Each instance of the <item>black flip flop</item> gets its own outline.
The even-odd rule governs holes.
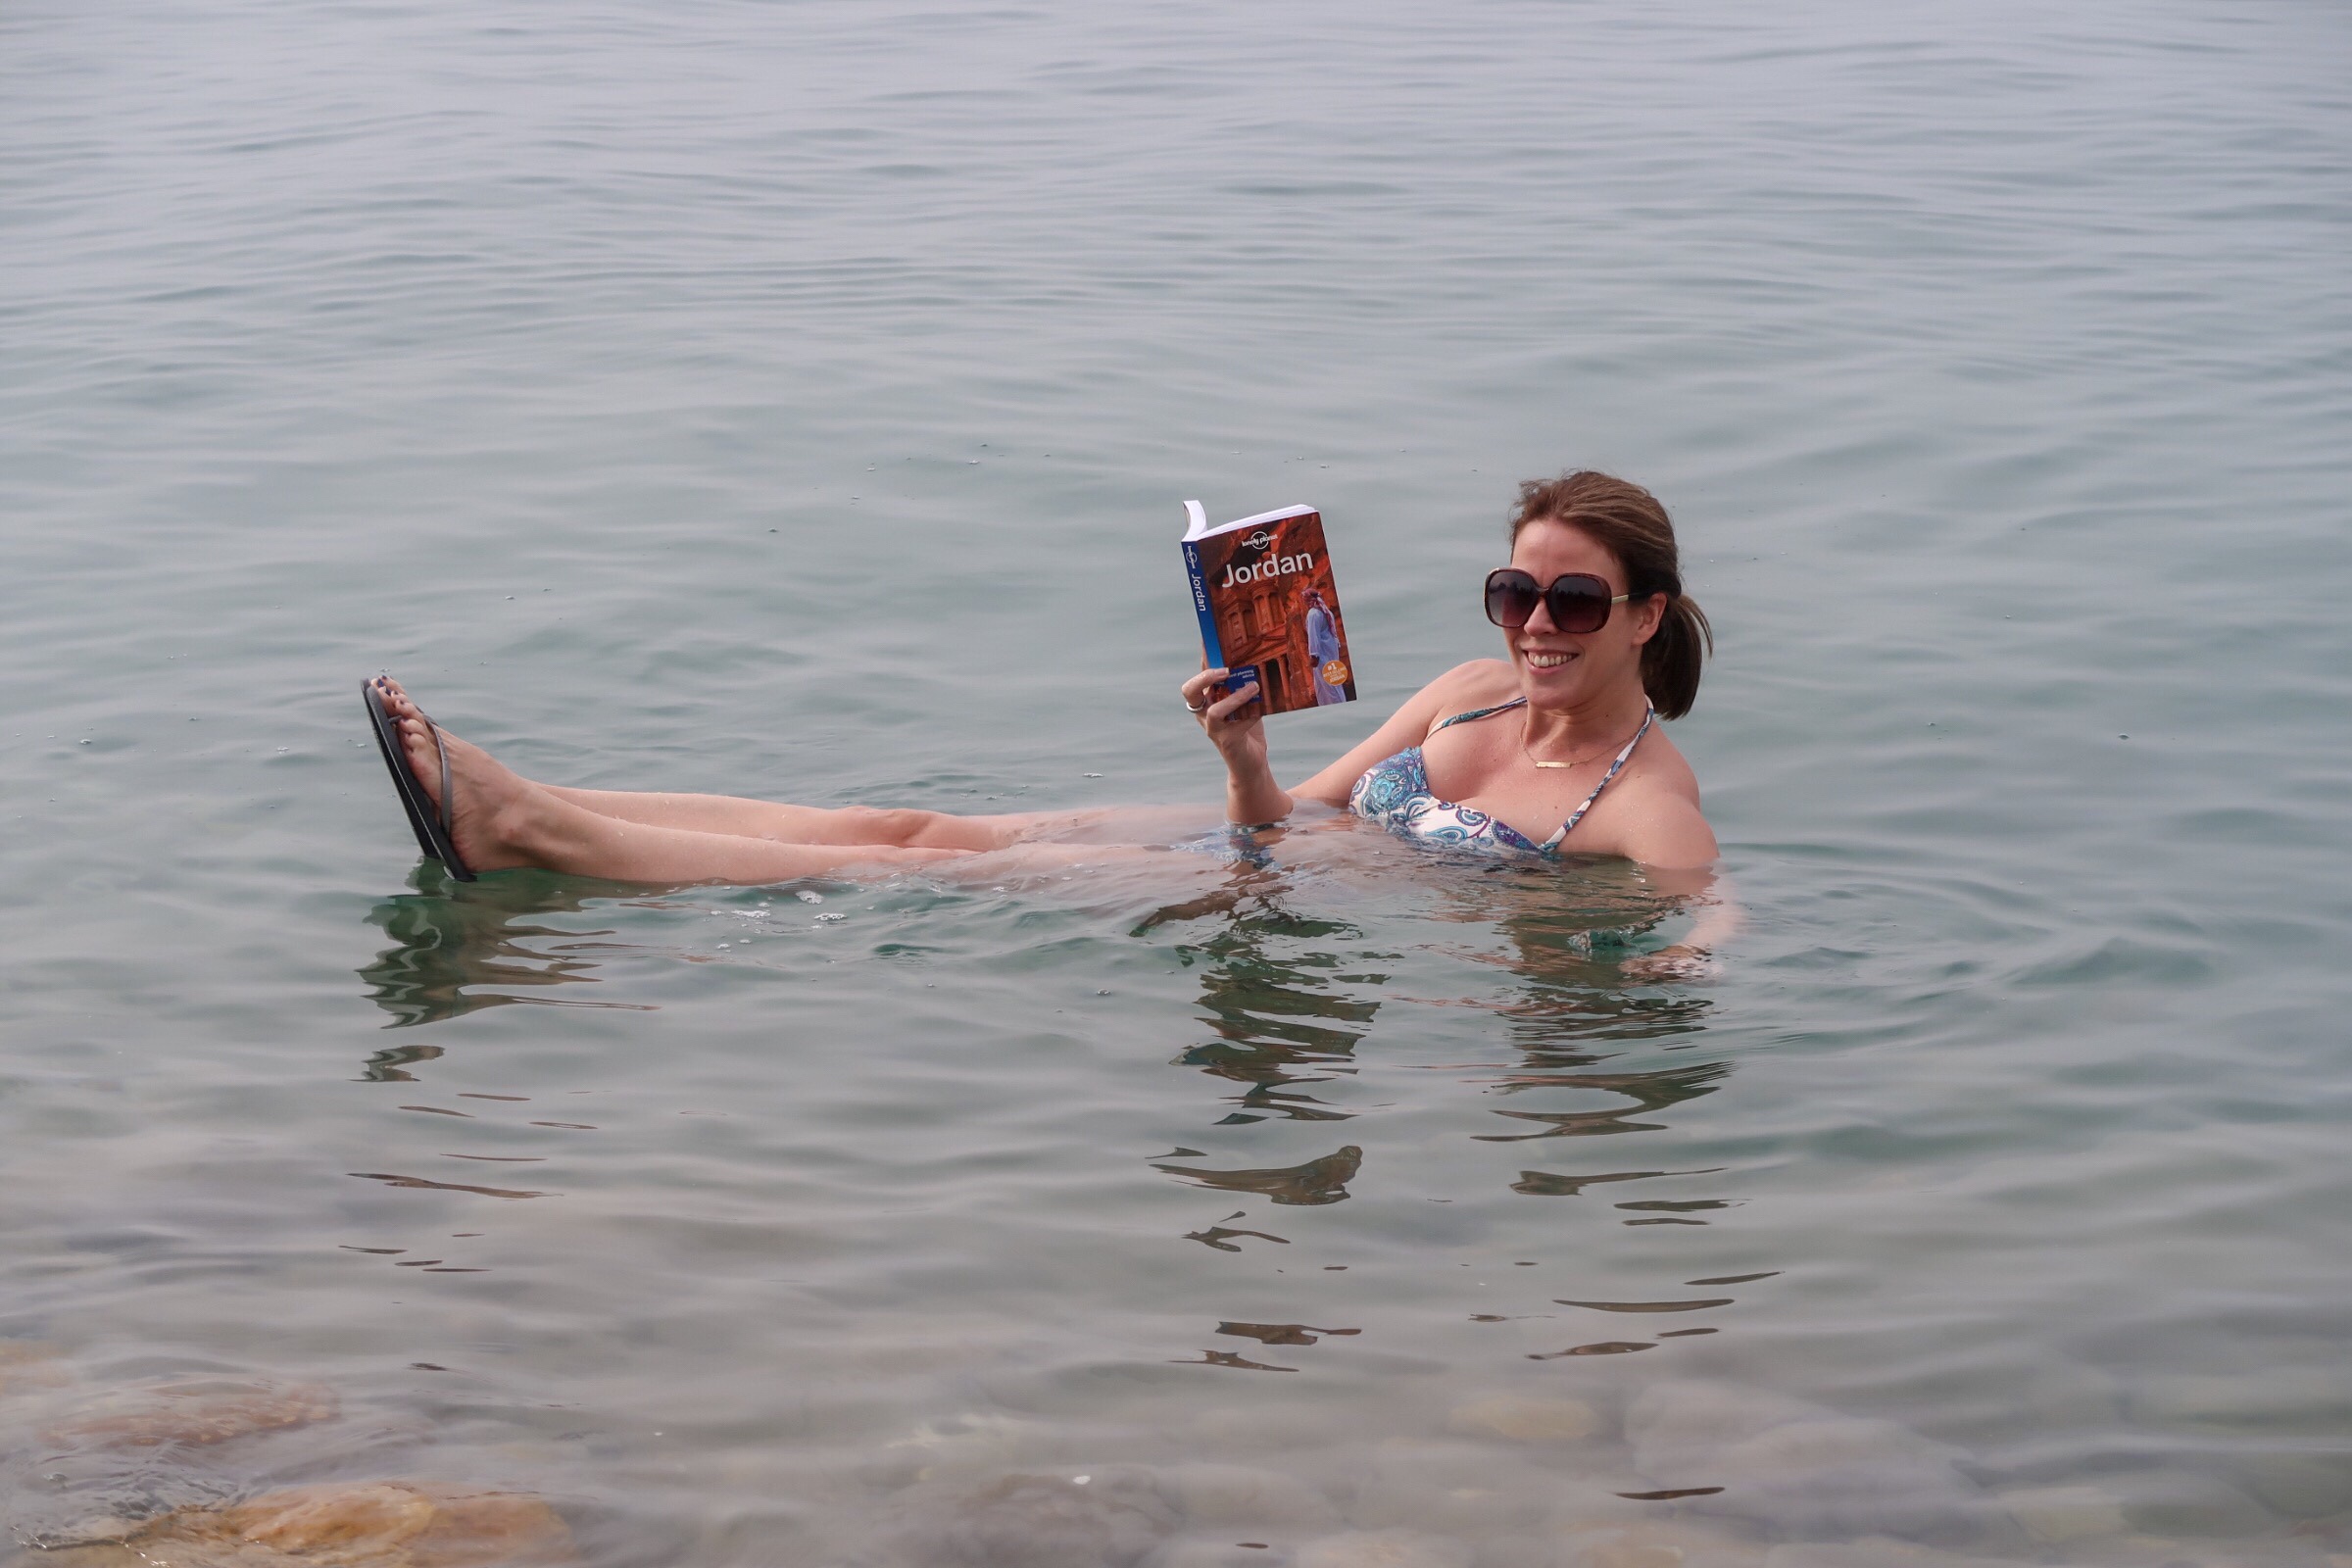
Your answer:
[[[447,803],[452,799],[451,773],[448,757],[437,728],[428,717],[424,720],[435,744],[440,762],[440,808],[436,808],[407,761],[395,725],[373,681],[363,681],[363,697],[378,745],[423,855],[443,863],[453,877],[461,881],[476,880],[475,873],[466,866],[455,848]]]

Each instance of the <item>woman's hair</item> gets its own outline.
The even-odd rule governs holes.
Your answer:
[[[1577,470],[1552,479],[1523,481],[1509,529],[1513,543],[1530,523],[1551,520],[1577,528],[1609,551],[1626,571],[1628,593],[1638,600],[1662,592],[1668,599],[1659,628],[1642,650],[1641,671],[1645,690],[1663,719],[1685,716],[1694,702],[1704,658],[1712,651],[1711,627],[1698,606],[1683,593],[1677,543],[1667,511],[1650,492],[1636,484],[1594,470]]]

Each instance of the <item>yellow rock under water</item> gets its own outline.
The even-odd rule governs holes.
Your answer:
[[[1569,1534],[1559,1560],[1567,1568],[1761,1568],[1767,1552],[1764,1547],[1683,1524],[1663,1521],[1627,1526],[1610,1524]]]
[[[1351,1532],[1321,1538],[1301,1545],[1295,1557],[1296,1568],[1470,1568],[1474,1551],[1465,1543],[1407,1529],[1395,1529],[1371,1532]]]
[[[39,1341],[0,1340],[0,1398],[28,1392],[63,1387],[71,1378],[58,1362],[56,1348]]]
[[[1601,1422],[1598,1412],[1582,1400],[1567,1397],[1495,1395],[1459,1404],[1447,1415],[1446,1430],[1457,1435],[1499,1438],[1511,1442],[1535,1444],[1572,1442],[1589,1438],[1599,1430]]]
[[[2068,1486],[2014,1491],[2000,1494],[1998,1500],[2026,1531],[2038,1542],[2055,1544],[2125,1533],[2127,1522],[2122,1502],[2091,1486]]]
[[[152,1523],[121,1542],[40,1553],[41,1568],[551,1568],[575,1561],[569,1531],[547,1503],[528,1495],[418,1483],[318,1484],[278,1491],[230,1507],[183,1510]]]
[[[43,1439],[64,1447],[144,1447],[170,1445],[208,1446],[258,1433],[304,1425],[335,1416],[340,1406],[332,1391],[314,1385],[280,1386],[267,1383],[220,1380],[192,1380],[145,1387],[113,1395],[44,1429]]]

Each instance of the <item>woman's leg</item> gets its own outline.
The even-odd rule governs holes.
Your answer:
[[[963,816],[928,810],[864,808],[825,808],[725,796],[608,791],[542,785],[550,794],[596,813],[622,821],[807,845],[858,845],[985,851],[1008,847],[1047,816]]]
[[[988,852],[1042,842],[1095,843],[1159,843],[1214,828],[1222,819],[1221,810],[1203,806],[1126,807],[982,815],[921,809],[858,807],[827,808],[724,796],[603,791],[542,784],[550,794],[600,814],[626,821],[810,845],[863,845]]]
[[[811,876],[902,869],[932,861],[967,859],[971,852],[870,844],[808,844],[638,823],[601,815],[516,779],[520,796],[491,809],[493,859],[467,859],[477,869],[515,863],[614,880],[657,883],[714,882],[760,886]],[[467,790],[482,788],[482,778],[454,776],[463,814]]]
[[[529,866],[616,880],[661,883],[725,882],[756,885],[858,870],[886,870],[967,857],[968,851],[877,844],[806,844],[623,820],[600,814],[518,776],[479,749],[443,732],[437,739],[407,694],[387,682],[384,690],[410,767],[437,805],[442,752],[446,748],[454,798],[452,836],[461,859],[477,871]]]
[[[974,868],[979,874],[1095,863],[1107,847],[1163,844],[1215,827],[1222,813],[1210,807],[1137,807],[971,816],[918,809],[825,808],[720,796],[588,790],[538,784],[515,775],[479,749],[440,731],[449,750],[458,804],[460,855],[475,870],[530,865],[620,880],[771,882],[852,868],[883,869],[1003,851],[1020,851],[1010,858]],[[377,682],[401,730],[413,766],[430,794],[437,784],[439,761],[420,711],[396,681],[381,676]],[[497,811],[483,813],[477,795],[497,804]],[[603,819],[603,828],[570,813]]]

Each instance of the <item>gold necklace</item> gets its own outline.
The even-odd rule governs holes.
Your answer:
[[[1547,760],[1536,758],[1527,745],[1527,719],[1523,717],[1521,744],[1523,754],[1537,769],[1568,770],[1596,760],[1611,749],[1606,748],[1584,759],[1571,760]]]

